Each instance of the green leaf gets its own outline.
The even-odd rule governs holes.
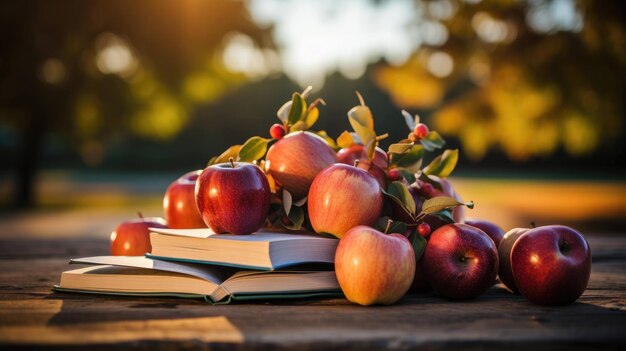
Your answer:
[[[439,196],[426,200],[423,204],[421,215],[431,214],[459,206],[466,206],[471,209],[475,206],[471,201],[466,203],[460,202],[450,197],[444,196]]]
[[[384,233],[386,229],[388,234],[394,233],[403,234],[407,228],[407,224],[403,222],[399,221],[392,221],[387,215],[382,217],[378,218],[374,226],[374,228]],[[387,229],[388,225],[389,227],[388,231]],[[391,224],[388,223],[391,221]]]
[[[277,112],[277,116],[283,123],[284,124],[288,119],[289,113],[292,105],[292,101],[288,101],[281,106]]]
[[[410,113],[405,110],[402,110],[402,114],[405,120],[405,122],[408,127],[410,131],[414,131],[416,124],[417,123],[419,123],[419,119],[416,115],[416,117],[413,117]]]
[[[349,132],[345,131],[337,138],[337,145],[342,148],[347,148],[355,144],[354,140]]]
[[[376,135],[374,131],[374,122],[372,114],[370,110],[367,106],[354,106],[348,113],[349,121],[353,129],[359,137],[364,146],[366,145],[376,138]]]
[[[399,154],[403,154],[408,152],[412,149],[413,145],[412,143],[397,143],[389,146],[388,151],[390,153]]]
[[[449,210],[445,210],[437,212],[430,214],[430,215],[438,217],[440,219],[446,223],[455,223],[455,221],[453,217],[452,211],[448,209]]]
[[[415,174],[409,170],[405,168],[397,168],[398,170],[401,174],[407,181],[409,184],[413,184],[416,180]]]
[[[304,215],[304,210],[300,207],[292,207],[292,208],[288,216],[289,219],[292,224],[290,225],[286,225],[282,224],[288,229],[293,230],[300,230],[304,221],[305,216]]]
[[[420,141],[421,143],[427,151],[434,151],[435,149],[439,149],[443,147],[445,144],[445,140],[441,137],[439,133],[435,131],[431,131],[425,138]]]
[[[250,162],[263,158],[267,150],[267,146],[268,140],[261,137],[256,136],[252,137],[245,142],[241,148],[238,153],[238,160],[242,162]]]
[[[417,144],[413,145],[410,151],[403,154],[390,153],[390,165],[393,166],[406,168],[413,172],[417,172],[419,168],[419,164],[424,154],[424,146]]]
[[[298,121],[290,127],[290,132],[300,131],[307,130],[308,128],[308,126],[306,122],[302,121]]]
[[[407,210],[409,214],[414,215],[416,212],[416,205],[414,200],[407,187],[403,182],[399,181],[394,181],[389,184],[387,189],[384,193],[389,196],[400,205]]]
[[[301,119],[303,115],[306,110],[306,102],[299,93],[294,93],[292,98],[292,102],[287,119],[289,123],[293,125]]]
[[[441,178],[446,178],[451,174],[455,167],[458,161],[459,153],[457,148],[453,150],[446,150],[440,155],[435,158],[423,171],[427,175],[433,175],[437,176]]]
[[[304,121],[308,127],[307,129],[312,127],[318,119],[319,115],[319,110],[317,107],[313,106],[307,110],[306,118],[305,116]]]
[[[221,154],[215,158],[213,159],[213,163],[211,164],[216,164],[228,162],[230,158],[237,159],[238,157],[239,152],[242,146],[240,145],[233,145],[226,150]]]
[[[283,208],[287,216],[288,214],[289,216],[292,206],[292,195],[285,189],[283,189],[282,194]]]
[[[419,234],[415,229],[411,235],[411,236],[410,240],[414,251],[416,262],[421,258],[426,248],[427,243],[426,239]]]

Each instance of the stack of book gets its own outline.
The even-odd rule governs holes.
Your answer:
[[[313,234],[293,234],[269,232],[261,232],[248,235],[215,234],[208,229],[152,229],[150,236],[153,252],[144,256],[102,256],[71,259],[70,264],[86,264],[91,266],[62,272],[60,284],[53,286],[54,291],[65,291],[114,295],[200,297],[211,303],[228,303],[238,300],[315,297],[342,294],[333,269],[334,256],[338,240]]]

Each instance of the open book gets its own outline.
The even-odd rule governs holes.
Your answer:
[[[303,267],[286,271],[247,271],[228,267],[179,262],[161,261],[139,256],[97,256],[70,260],[74,263],[92,264],[93,266],[63,272],[59,284],[52,288],[57,291],[64,291],[121,295],[195,297],[201,297],[211,303],[229,303],[235,300],[294,298],[341,295],[341,291],[333,270],[309,270]]]
[[[152,228],[150,236],[152,252],[148,257],[164,260],[204,263],[260,270],[273,270],[305,263],[333,263],[338,240],[314,234],[298,234],[267,232],[259,232],[248,235],[216,234],[209,229],[162,229]]]

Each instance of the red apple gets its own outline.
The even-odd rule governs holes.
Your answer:
[[[203,170],[197,181],[195,191],[197,208],[200,212],[205,223],[216,233],[249,234],[258,230],[264,223],[269,213],[270,199],[271,193],[267,178],[260,168],[250,163],[229,162],[210,166]]]
[[[513,276],[520,293],[534,303],[544,305],[563,305],[572,303],[578,299],[586,289],[591,271],[591,252],[588,244],[582,235],[577,231],[569,227],[557,225],[551,225],[531,229],[518,238],[511,251],[511,265]]]
[[[382,304],[386,305],[393,304],[405,295],[411,285],[415,272],[415,257],[411,244],[406,237],[400,234],[384,234],[368,226],[356,226],[348,231],[340,241],[335,256],[335,269],[338,281],[341,288],[349,301],[363,305]]]
[[[518,292],[517,286],[516,286],[511,269],[511,261],[510,256],[512,247],[520,236],[530,230],[529,228],[514,228],[506,233],[498,246],[499,266],[499,270],[498,275],[501,282],[514,293]]]
[[[355,161],[364,161],[369,160],[364,146],[359,144],[355,144],[349,147],[342,149],[337,152],[337,162],[346,164],[350,165],[354,165]],[[388,166],[387,154],[381,149],[377,147],[375,149],[375,155],[373,161],[374,165],[378,166],[381,170],[386,170]]]
[[[199,228],[205,228],[206,226],[196,206],[195,191],[196,181],[202,170],[197,170],[185,174],[169,185],[166,192],[163,200],[164,216],[170,228],[182,229]]]
[[[324,139],[312,133],[299,131],[291,133],[279,140],[268,149],[266,159],[269,163],[269,172],[277,182],[285,188],[291,194],[294,199],[299,199],[304,198],[307,194],[312,181],[319,172],[336,162],[336,155],[333,149],[328,145]]]
[[[314,230],[319,233],[329,233],[341,239],[348,230],[358,225],[373,225],[381,215],[383,204],[383,196],[380,185],[372,175],[361,169],[346,164],[336,164],[319,173],[315,178],[311,186],[308,196],[308,212],[310,221]]]
[[[387,173],[383,169],[379,167],[370,160],[364,160],[357,163],[356,167],[364,170],[372,175],[378,182],[380,186],[384,189],[387,187],[388,181]]]
[[[123,222],[117,226],[110,236],[111,245],[110,249],[111,255],[118,256],[140,256],[151,252],[150,233],[149,228],[167,228],[166,221],[158,217],[149,217],[136,219]]]
[[[432,233],[423,256],[425,273],[428,282],[438,293],[445,297],[455,299],[467,299],[476,297],[488,289],[496,278],[498,267],[498,256],[495,244],[487,235],[479,229],[465,224],[448,224],[438,229]]]
[[[482,230],[484,232],[493,240],[497,248],[504,237],[504,231],[500,227],[493,223],[485,220],[477,219],[467,219],[464,223]]]

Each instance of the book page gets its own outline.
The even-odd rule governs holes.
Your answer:
[[[155,260],[142,256],[95,256],[75,259],[71,259],[70,263],[77,263],[118,266],[140,268],[184,274],[197,277],[211,282],[218,285],[225,281],[229,277],[236,273],[237,270],[229,267],[207,265],[179,262],[164,261],[160,260]]]

